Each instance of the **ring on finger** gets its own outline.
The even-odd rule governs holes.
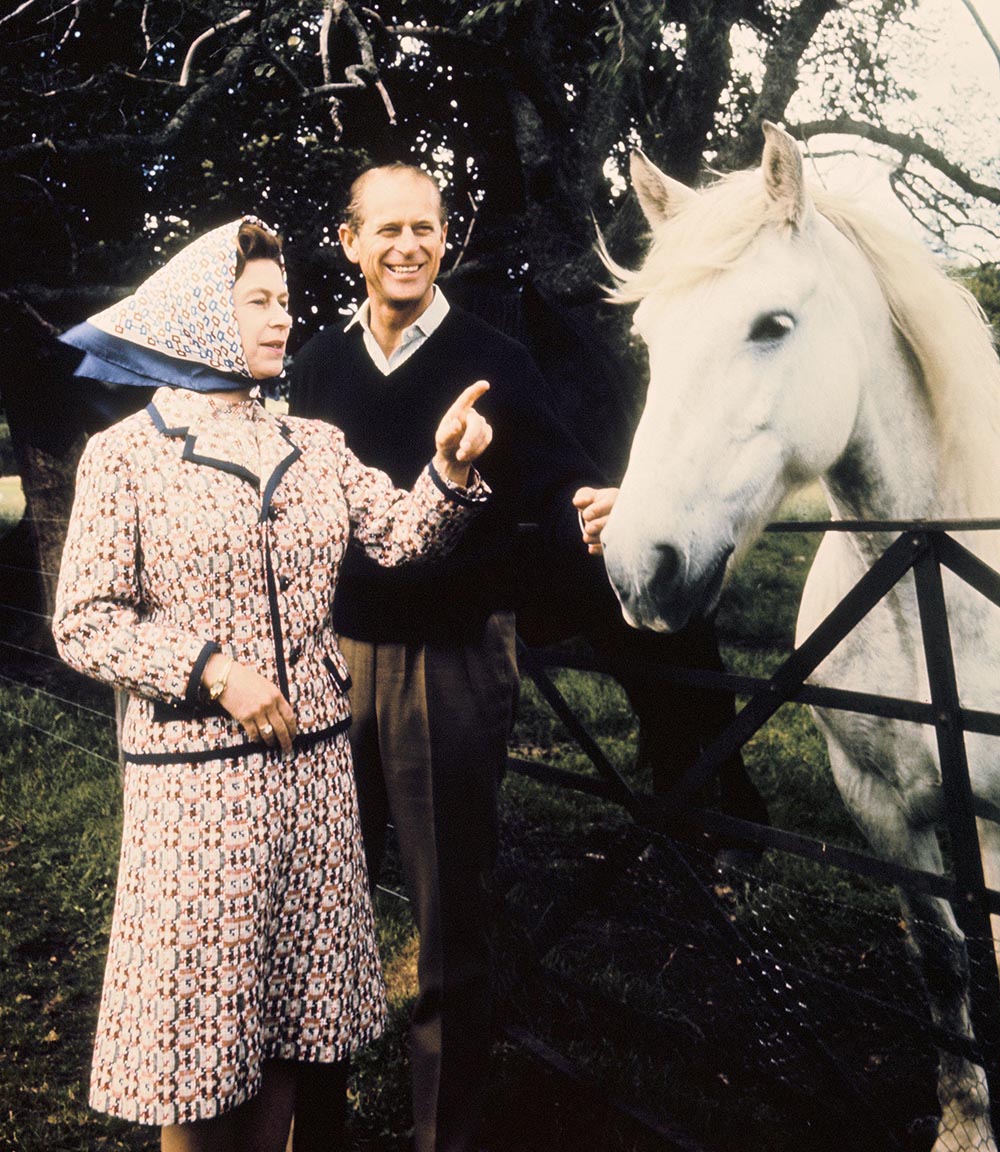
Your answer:
[[[264,725],[260,726],[259,731],[265,738],[271,736],[274,730],[272,725],[269,723],[265,723]]]

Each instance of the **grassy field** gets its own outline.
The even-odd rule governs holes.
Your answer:
[[[913,1003],[918,994],[901,962],[900,916],[889,891],[770,853],[750,871],[719,878],[706,851],[641,836],[620,809],[591,797],[556,791],[511,773],[503,787],[502,913],[498,948],[501,1018],[508,1030],[497,1044],[497,1069],[484,1143],[493,1152],[648,1152],[667,1144],[634,1120],[643,1110],[668,1114],[717,1152],[812,1152],[865,1146],[844,1136],[844,1108],[823,1054],[832,1049],[871,1090],[897,1127],[934,1107],[931,1052],[901,1051],[879,1020],[846,1019],[842,1000],[819,998],[796,974],[807,970]],[[0,679],[0,1052],[0,1150],[154,1149],[156,1133],[108,1121],[85,1107],[86,1077],[113,894],[119,824],[119,790],[109,692],[81,682],[43,676],[30,688]],[[360,1059],[353,1089],[353,1132],[358,1149],[403,1152],[407,1145],[406,1019],[415,979],[415,941],[405,901],[379,894],[379,929],[393,1012],[388,1036]],[[745,757],[778,826],[861,847],[829,780],[822,743],[803,710],[788,706],[750,743]],[[731,669],[754,674],[773,664],[790,643],[797,593],[817,539],[798,535],[767,535],[729,591],[719,620]],[[634,721],[620,688],[606,677],[563,671],[556,682],[615,764],[637,786]],[[585,774],[592,769],[530,684],[525,684],[513,751]],[[573,1077],[558,1076],[537,1055],[555,1051],[572,1064]],[[790,512],[817,515],[812,496]],[[387,888],[401,886],[390,867]],[[52,697],[68,696],[90,712]],[[811,1039],[822,1022],[822,1045]]]

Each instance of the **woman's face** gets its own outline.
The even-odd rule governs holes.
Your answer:
[[[275,261],[264,259],[247,261],[241,276],[236,280],[233,291],[234,307],[248,369],[256,380],[278,376],[282,370],[286,344],[292,320],[287,308],[289,300],[281,269]]]

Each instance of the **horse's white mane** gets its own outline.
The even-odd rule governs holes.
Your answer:
[[[887,301],[897,332],[911,353],[940,429],[945,476],[958,481],[971,515],[1000,517],[1000,367],[987,318],[971,293],[947,275],[921,244],[888,228],[856,201],[810,188],[815,209],[856,246],[869,263]],[[654,230],[652,246],[642,266],[635,271],[623,268],[602,251],[605,262],[617,281],[611,297],[619,303],[635,303],[651,295],[675,293],[736,263],[766,226],[789,229],[765,194],[759,172],[751,171],[725,176],[695,197],[683,202],[672,217]]]

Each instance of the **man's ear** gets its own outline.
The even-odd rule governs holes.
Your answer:
[[[345,254],[350,261],[356,264],[360,262],[360,256],[357,250],[357,236],[347,223],[341,223],[338,228],[338,237]]]

